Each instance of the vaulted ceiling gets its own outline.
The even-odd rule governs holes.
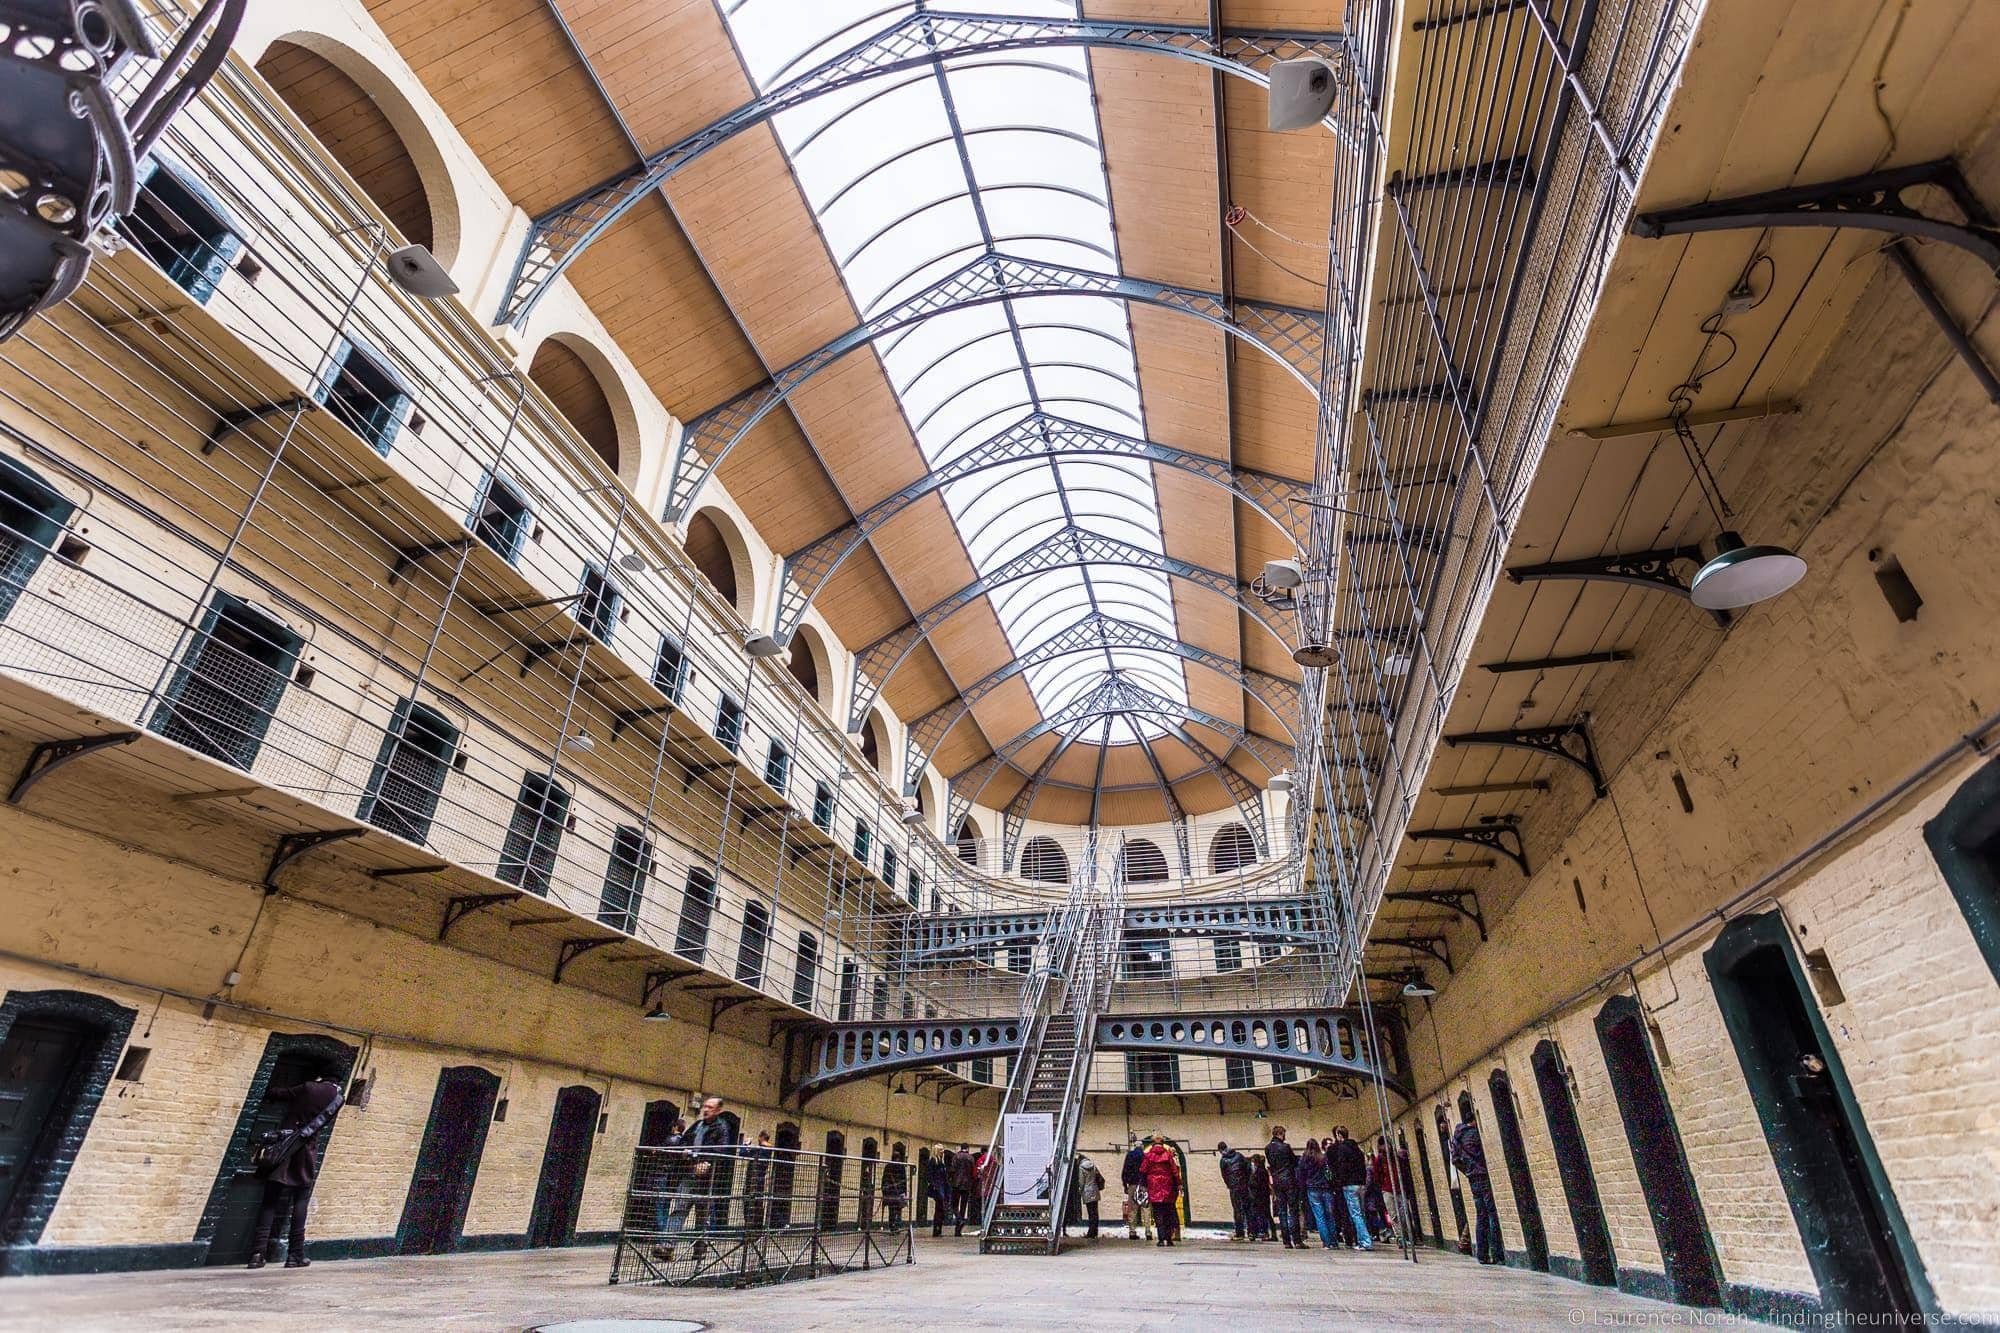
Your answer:
[[[1058,565],[986,590],[924,634],[881,693],[906,722],[977,696],[934,751],[938,770],[951,777],[1004,750],[982,800],[1005,805],[1039,774],[1033,818],[1133,823],[1228,806],[1217,758],[1260,787],[1270,776],[1268,740],[1289,745],[1293,722],[1266,705],[1295,680],[1285,614],[1234,589],[1295,548],[1284,527],[1188,462],[1205,459],[1295,484],[1312,479],[1314,400],[1293,368],[1183,310],[1092,295],[1043,295],[951,309],[864,344],[817,371],[739,438],[715,473],[775,551],[793,556],[904,491],[911,492],[826,579],[812,602],[851,650],[862,650],[1013,561]],[[677,418],[694,421],[987,253],[1315,314],[1323,308],[1332,142],[1326,133],[1270,134],[1261,86],[1192,61],[1116,46],[1036,46],[915,63],[740,129],[641,199],[569,265],[567,276]],[[776,0],[369,0],[371,10],[502,186],[530,215],[543,215],[836,55],[904,23],[917,7]],[[1220,34],[1326,30],[1329,5],[1270,0],[1041,0],[950,7],[1049,20],[1114,19]],[[1186,457],[1016,458],[933,489],[925,478],[1012,425],[1052,439],[1048,421],[1155,443]],[[1114,676],[1186,711],[1080,717],[1023,745],[1009,744],[1080,699],[1114,697]],[[1109,624],[1108,643],[1043,661],[1033,650],[1069,630],[1075,642]],[[1145,553],[1143,561],[1109,556],[1094,535]],[[1026,655],[1027,669],[992,679]]]

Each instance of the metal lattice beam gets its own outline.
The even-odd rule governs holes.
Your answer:
[[[1096,296],[1168,308],[1204,321],[1258,348],[1284,367],[1315,397],[1325,329],[1324,312],[1240,300],[1229,305],[1216,293],[997,254],[985,254],[778,371],[770,379],[686,424],[674,462],[665,519],[678,523],[692,510],[695,499],[734,446],[768,413],[787,400],[794,391],[852,351],[892,333],[938,315],[983,305],[1044,296]]]
[[[1034,666],[1068,656],[1111,648],[1128,648],[1171,655],[1209,668],[1235,681],[1274,714],[1290,738],[1297,739],[1299,720],[1298,685],[1251,669],[1234,659],[1134,623],[1093,611],[1078,622],[961,690],[957,698],[925,714],[909,724],[904,792],[911,795],[937,747],[980,700]]]
[[[1044,412],[1036,412],[861,511],[852,522],[786,556],[774,633],[779,642],[789,641],[811,603],[844,562],[882,527],[913,504],[952,483],[986,471],[1032,460],[1101,457],[1137,459],[1180,469],[1220,487],[1260,512],[1303,550],[1311,521],[1310,484],[1234,466],[1227,461],[1088,425]]]
[[[858,730],[889,679],[915,646],[944,622],[999,587],[1054,570],[1102,565],[1149,569],[1203,587],[1237,603],[1289,650],[1297,638],[1296,612],[1289,606],[1270,603],[1237,578],[1074,525],[1058,531],[1030,550],[998,566],[918,614],[917,618],[862,649],[856,656],[849,730]]]
[[[1230,33],[1218,40],[1204,27],[1067,19],[1023,18],[917,10],[875,34],[786,81],[708,125],[646,157],[643,163],[586,191],[534,219],[495,321],[520,327],[557,278],[594,242],[643,199],[691,164],[741,132],[821,96],[868,81],[954,59],[1028,50],[1076,46],[1131,50],[1190,61],[1265,85],[1271,63],[1306,56],[1339,61],[1346,50],[1340,34]]]

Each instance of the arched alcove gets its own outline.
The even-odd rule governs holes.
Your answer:
[[[423,125],[421,114],[397,92],[394,81],[356,52],[320,34],[296,32],[271,43],[256,63],[258,72],[407,241],[427,246],[448,270],[456,261],[460,229],[459,212],[443,156]]]
[[[978,861],[979,833],[971,818],[963,818],[954,834],[955,851],[960,860],[969,865],[976,865]]]
[[[1256,858],[1256,846],[1246,827],[1240,823],[1231,823],[1218,830],[1211,841],[1209,855],[1211,873],[1220,874],[1233,873],[1253,863]]]
[[[787,668],[792,677],[824,709],[831,710],[831,683],[833,676],[830,655],[818,632],[809,627],[801,625],[789,644]]]
[[[859,739],[862,756],[869,766],[884,777],[893,777],[892,766],[893,757],[887,727],[877,712],[871,711],[866,717]]]
[[[1168,862],[1161,848],[1150,839],[1137,838],[1126,841],[1120,853],[1120,878],[1128,883],[1162,882],[1169,878]]]
[[[621,452],[617,415],[598,373],[567,335],[551,335],[539,345],[531,362],[529,376],[588,445],[615,475],[621,471]]]
[[[1020,872],[1023,878],[1038,882],[1058,884],[1068,884],[1070,876],[1070,868],[1067,856],[1059,844],[1049,837],[1037,836],[1028,840],[1021,853]]]
[[[690,560],[716,591],[735,608],[740,616],[747,621],[753,616],[755,593],[747,547],[736,527],[726,514],[714,509],[702,509],[692,516],[686,526],[685,549]]]

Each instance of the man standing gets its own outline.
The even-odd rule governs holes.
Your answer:
[[[766,1224],[766,1193],[770,1164],[775,1154],[770,1131],[761,1131],[757,1136],[755,1144],[742,1150],[746,1159],[744,1215],[746,1226],[752,1229],[763,1229]]]
[[[1280,1233],[1286,1248],[1297,1248],[1301,1245],[1302,1197],[1297,1172],[1297,1154],[1286,1141],[1286,1129],[1281,1126],[1274,1129],[1264,1154],[1270,1175],[1273,1203],[1277,1213]]]
[[[291,1087],[267,1090],[267,1099],[289,1105],[274,1141],[260,1146],[256,1170],[265,1182],[249,1268],[259,1269],[276,1256],[274,1230],[284,1227],[288,1232],[285,1268],[302,1268],[310,1264],[305,1251],[305,1230],[309,1205],[321,1162],[321,1146],[344,1097],[331,1070],[322,1070],[305,1082]]]
[[[1126,1197],[1126,1218],[1128,1229],[1128,1239],[1139,1239],[1141,1227],[1147,1239],[1154,1239],[1152,1212],[1144,1182],[1143,1163],[1145,1148],[1139,1142],[1136,1135],[1128,1135],[1129,1147],[1121,1168],[1121,1185]]]
[[[947,1216],[951,1209],[952,1192],[950,1182],[952,1155],[944,1145],[938,1143],[924,1158],[922,1169],[926,1197],[931,1208],[932,1237],[941,1237]]]
[[[1225,1142],[1218,1142],[1217,1148],[1222,1179],[1230,1199],[1233,1219],[1233,1241],[1244,1242],[1251,1207],[1250,1194],[1250,1164],[1239,1151],[1230,1148]]]
[[[711,1095],[702,1101],[698,1119],[687,1133],[686,1140],[694,1159],[691,1172],[692,1192],[705,1201],[699,1206],[700,1228],[706,1231],[719,1231],[727,1226],[733,1161],[740,1139],[737,1116],[723,1111],[723,1098]]]
[[[1343,1197],[1348,1215],[1354,1230],[1356,1248],[1366,1251],[1373,1248],[1371,1231],[1365,1216],[1362,1197],[1369,1171],[1367,1159],[1358,1143],[1354,1142],[1345,1126],[1337,1126],[1334,1131],[1333,1146],[1329,1154],[1329,1163],[1334,1185]]]
[[[1452,1134],[1450,1147],[1453,1164],[1464,1177],[1473,1196],[1475,1207],[1475,1251],[1481,1264],[1504,1263],[1504,1249],[1499,1228],[1499,1221],[1479,1131],[1476,1125],[1473,1099],[1468,1089],[1460,1093],[1458,1099],[1460,1123]]]
[[[972,1208],[978,1179],[977,1160],[969,1144],[963,1144],[951,1157],[950,1176],[952,1195],[951,1201],[955,1236],[963,1236],[968,1214]]]

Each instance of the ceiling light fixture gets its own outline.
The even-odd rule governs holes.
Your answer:
[[[745,649],[750,657],[758,659],[769,659],[782,655],[785,651],[785,644],[772,635],[766,634],[758,634],[750,637],[745,643]]]
[[[1746,544],[1738,532],[1724,529],[1716,538],[1716,552],[1694,575],[1688,592],[1693,603],[1704,610],[1730,610],[1746,607],[1780,595],[1798,583],[1807,572],[1807,563],[1791,550],[1772,544]]]
[[[1323,643],[1309,643],[1301,645],[1293,650],[1292,657],[1297,664],[1312,669],[1329,669],[1336,665],[1337,657],[1333,647]]]
[[[653,1008],[644,1015],[644,1021],[653,1022],[671,1022],[672,1016],[664,1009],[663,1004],[656,1002]]]
[[[1410,980],[1406,981],[1402,988],[1402,994],[1407,997],[1414,998],[1428,998],[1437,995],[1436,988],[1432,986],[1420,975]]]
[[[1267,562],[1263,568],[1263,582],[1272,589],[1283,590],[1295,589],[1302,585],[1304,577],[1301,565],[1296,561],[1288,559],[1276,559]]]
[[[431,252],[422,244],[412,244],[391,252],[386,259],[387,272],[392,281],[400,288],[423,299],[441,299],[458,293],[461,289]]]
[[[1289,770],[1281,770],[1273,776],[1267,786],[1267,790],[1276,793],[1287,793],[1291,791],[1293,786],[1293,780]]]
[[[1408,675],[1412,664],[1410,655],[1405,652],[1397,651],[1389,654],[1385,659],[1383,665],[1384,674],[1392,678],[1400,678]]]
[[[584,754],[592,753],[596,748],[596,742],[586,728],[579,730],[576,734],[565,739],[563,747],[572,752]]]

